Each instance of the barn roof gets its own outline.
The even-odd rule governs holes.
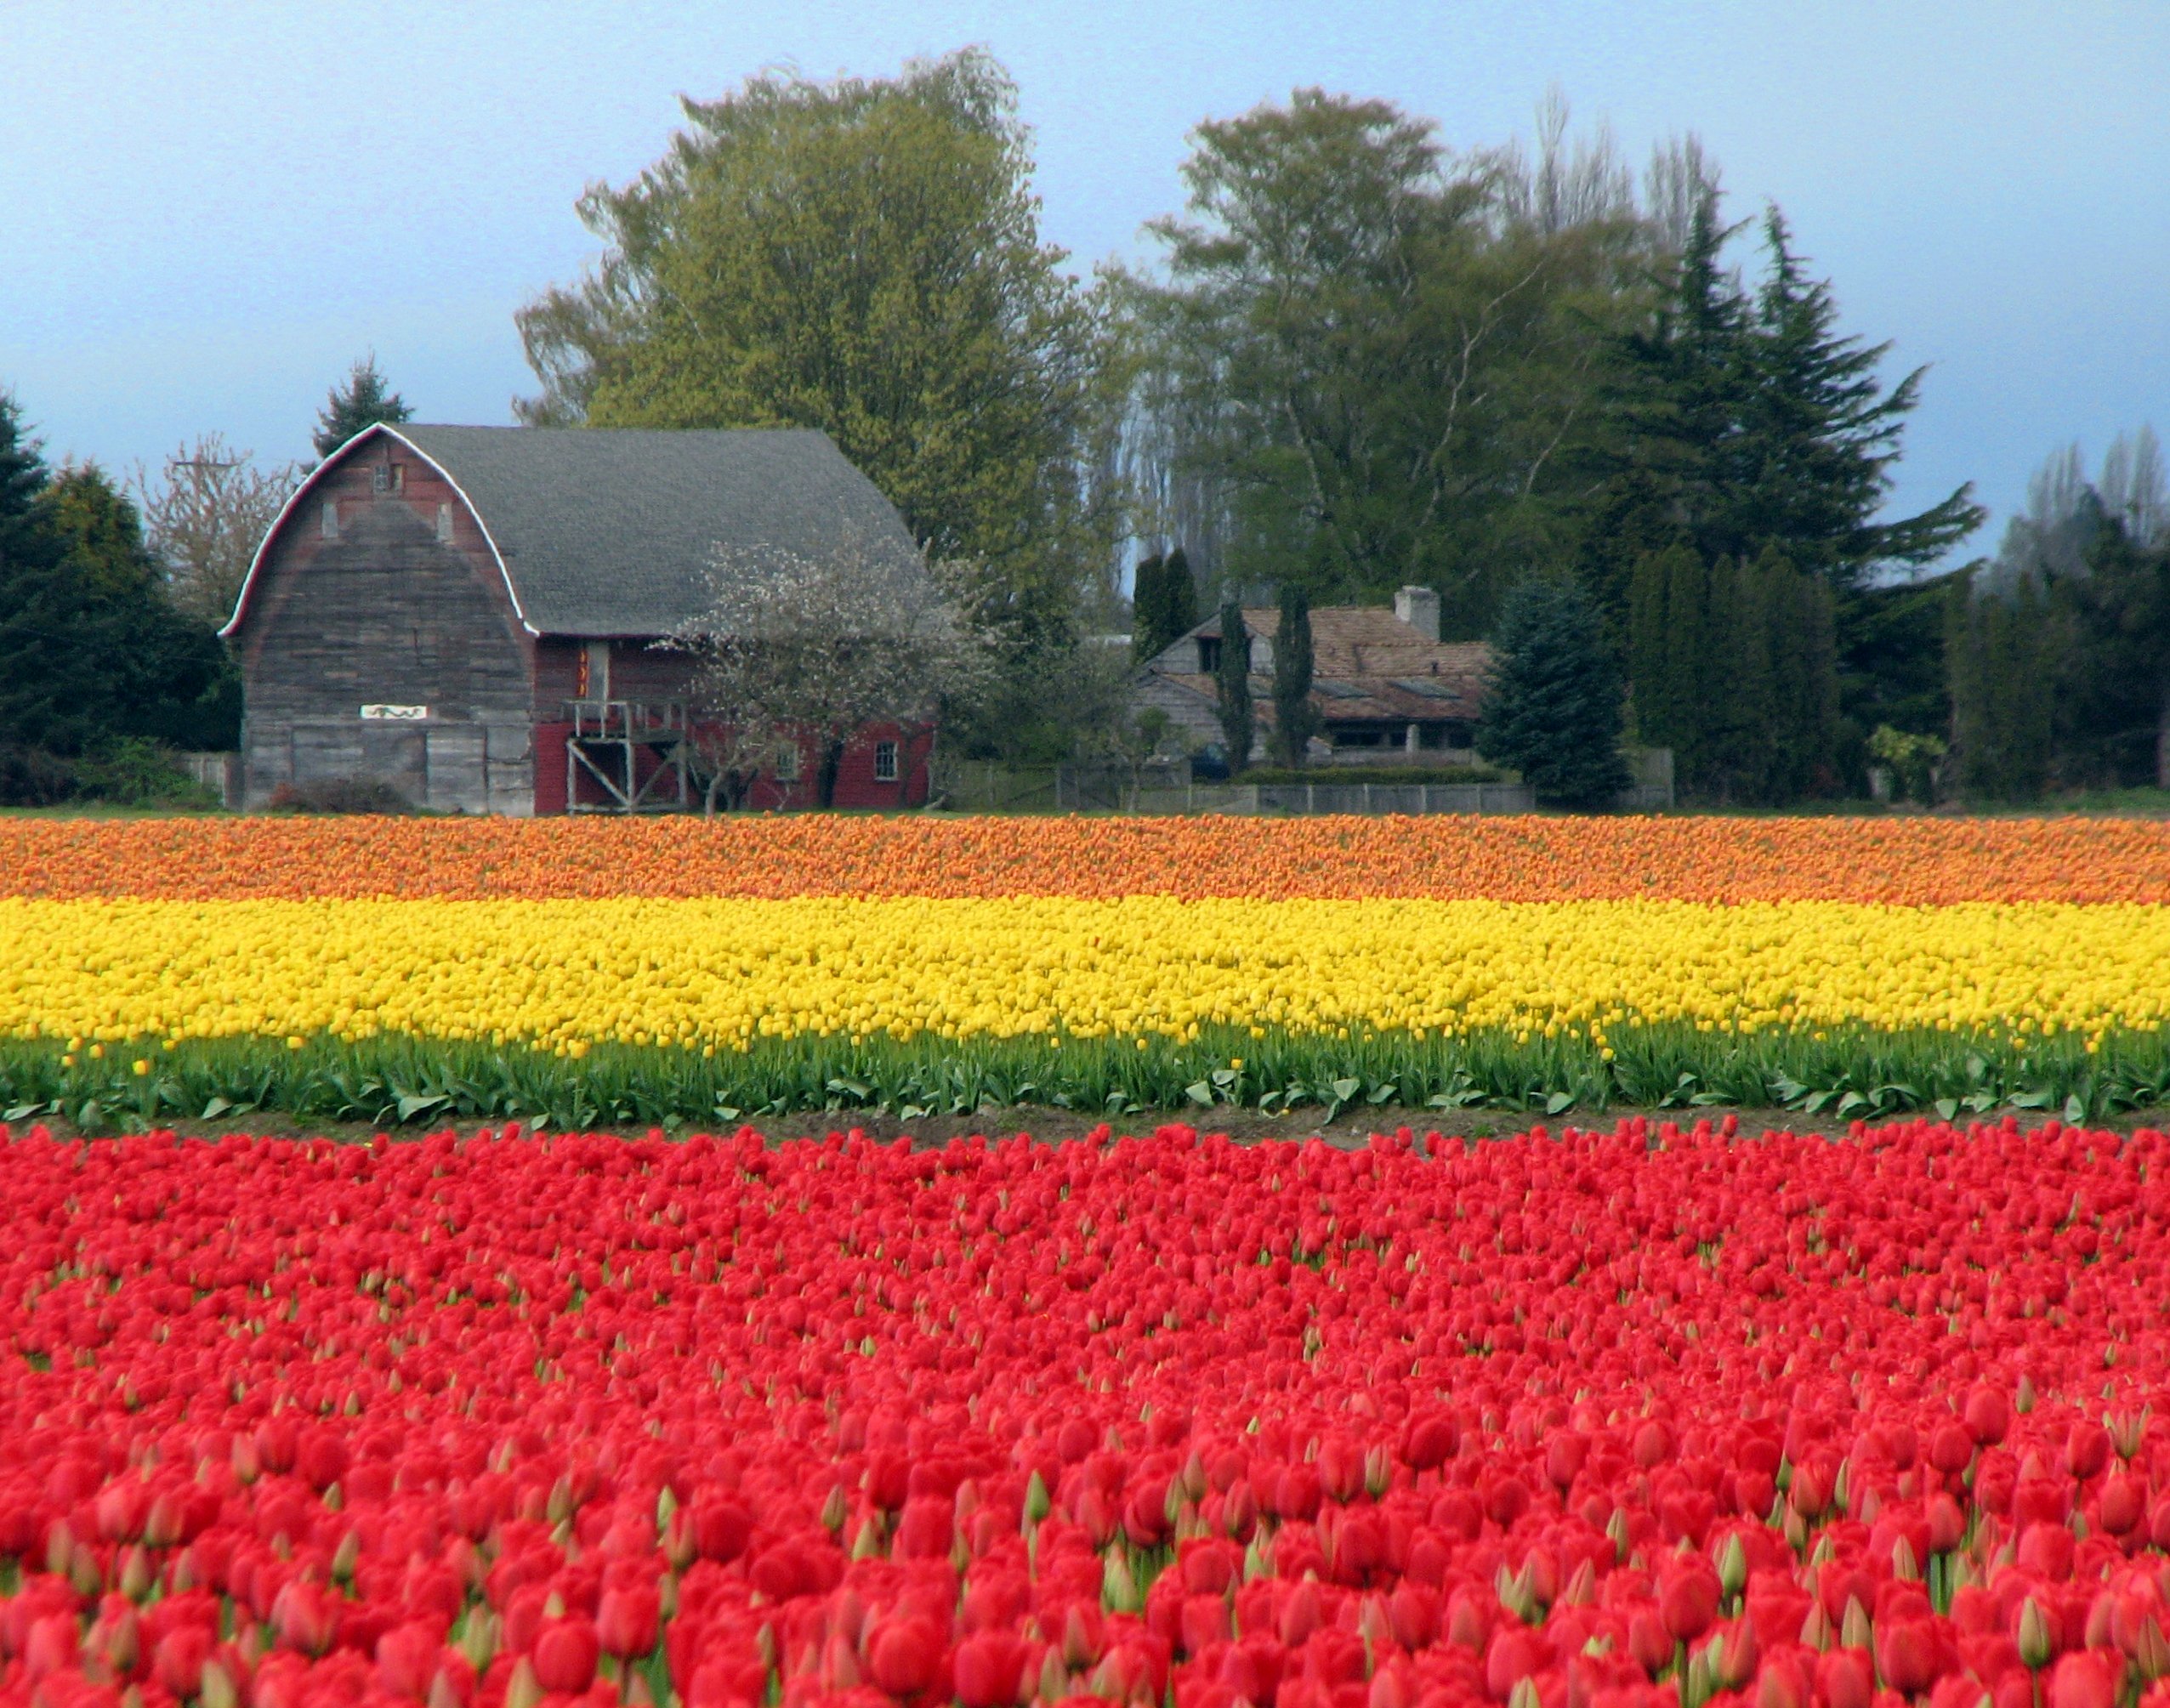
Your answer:
[[[656,636],[705,613],[713,603],[708,567],[718,545],[818,556],[855,535],[878,565],[902,578],[924,576],[919,555],[895,508],[819,429],[682,429],[549,428],[403,424],[368,428],[326,458],[321,474],[379,433],[400,440],[438,467],[464,495],[495,550],[523,620],[531,632],[578,636]]]

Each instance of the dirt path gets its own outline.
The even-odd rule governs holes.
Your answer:
[[[1435,1132],[1471,1141],[1522,1132],[1541,1123],[1555,1133],[1567,1126],[1605,1130],[1635,1111],[1621,1107],[1596,1116],[1571,1113],[1551,1119],[1499,1110],[1407,1111],[1389,1106],[1361,1113],[1350,1110],[1323,1127],[1309,1111],[1275,1116],[1244,1107],[1147,1112],[1105,1121],[1117,1135],[1148,1135],[1162,1125],[1183,1125],[1246,1142],[1306,1139],[1315,1136],[1341,1148],[1361,1148],[1373,1131],[1391,1132],[1405,1123],[1420,1134]],[[960,1137],[1026,1134],[1048,1143],[1084,1140],[1104,1124],[1102,1118],[1059,1109],[1021,1105],[966,1115],[936,1115],[906,1121],[873,1112],[816,1113],[752,1122],[771,1142],[858,1129],[881,1141],[908,1137],[916,1149],[939,1146]],[[284,1137],[327,1137],[344,1142],[367,1142],[380,1130],[362,1123],[298,1121],[277,1113],[263,1113],[235,1123],[174,1121],[169,1128],[187,1137],[208,1138],[234,1132]],[[1673,1121],[1685,1128],[1705,1118],[1718,1125],[1730,1114],[1737,1117],[1740,1132],[1751,1136],[1770,1131],[1843,1133],[1849,1123],[1781,1110],[1703,1109],[1645,1111],[1655,1121]],[[497,1122],[421,1123],[389,1131],[395,1143],[452,1128],[463,1137],[499,1127]],[[62,1138],[82,1136],[65,1121],[19,1124],[18,1137],[41,1124]],[[2141,1123],[2140,1117],[2125,1116],[2096,1124],[2122,1130]]]

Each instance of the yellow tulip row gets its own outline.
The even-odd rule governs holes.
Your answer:
[[[527,1043],[576,1054],[594,1041],[727,1049],[764,1036],[1190,1036],[1210,1024],[1320,1034],[1361,1028],[1452,1033],[1496,1028],[1534,1034],[1679,1020],[1726,1031],[1843,1026],[2099,1032],[2161,1024],[2170,1004],[2170,911],[2145,905],[1972,904],[1932,909],[1813,901],[1716,906],[1682,902],[1499,903],[1485,900],[804,899],[111,902],[0,899],[0,1036],[86,1038],[412,1035]]]

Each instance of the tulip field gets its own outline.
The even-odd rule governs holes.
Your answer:
[[[2170,1708],[2170,1138],[2142,1112],[2169,1092],[2170,830],[2148,823],[1709,820],[910,821],[823,818],[724,823],[0,821],[0,1708]],[[797,1111],[974,1109],[1029,1103],[1110,1117],[1081,1142],[974,1138],[923,1149]],[[268,1112],[378,1124],[343,1138],[243,1136]],[[1290,1138],[1239,1144],[1212,1127],[1230,1104],[1289,1115]],[[1508,1138],[1442,1137],[1433,1110],[1520,1109]],[[1749,1131],[1716,1102],[1788,1105],[1831,1132]]]
[[[0,1116],[124,1129],[278,1109],[304,1119],[425,1124],[452,1116],[570,1131],[614,1124],[682,1129],[809,1109],[960,1113],[1024,1103],[1110,1118],[1235,1104],[1319,1121],[1376,1107],[1593,1115],[1611,1107],[1779,1106],[1829,1119],[1930,1110],[1953,1120],[2014,1107],[2080,1121],[2170,1098],[2170,826],[2134,820],[942,820],[819,817],[730,821],[282,820],[0,823]]]
[[[531,1137],[508,1127],[390,1143],[145,1138],[62,1143],[36,1129],[7,1144],[0,1329],[0,1701],[37,1708],[1022,1708],[1071,1702],[1152,1708],[2127,1708],[2170,1704],[2170,1425],[2160,1413],[2170,1353],[2170,1140],[2163,1133],[1916,1118],[1827,1139],[1636,1117],[1469,1145],[1401,1130],[1361,1149],[1206,1138],[1185,1127],[1064,1146],[979,1140],[919,1153],[846,1132],[807,1139]]]

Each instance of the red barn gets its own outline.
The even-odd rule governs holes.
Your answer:
[[[543,429],[399,424],[368,428],[328,457],[293,495],[259,547],[225,635],[234,645],[246,684],[241,763],[243,804],[263,806],[282,787],[357,780],[389,785],[420,807],[475,814],[677,810],[700,797],[684,732],[688,661],[652,644],[709,607],[709,567],[717,548],[777,548],[815,557],[848,536],[891,574],[923,576],[924,567],[896,511],[821,431]],[[851,744],[837,782],[838,805],[899,806],[925,800],[932,734],[875,728]],[[767,791],[775,803],[812,803],[812,755]]]

